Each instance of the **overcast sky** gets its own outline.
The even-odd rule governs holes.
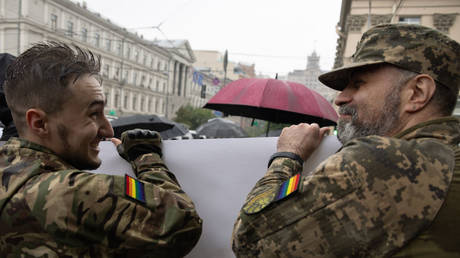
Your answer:
[[[321,69],[328,70],[332,69],[335,53],[337,36],[335,29],[340,14],[341,0],[211,0],[85,0],[89,9],[102,15],[118,25],[138,32],[148,39],[187,39],[194,50],[216,50],[223,53],[228,49],[230,61],[255,64],[256,72],[272,76],[276,73],[284,75],[295,69],[304,69],[306,65],[306,57],[315,50],[321,56],[320,63]],[[161,33],[158,29],[145,28],[160,25]]]

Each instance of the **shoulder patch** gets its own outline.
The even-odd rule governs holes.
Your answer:
[[[255,196],[251,199],[244,205],[243,210],[248,215],[257,213],[272,203],[282,199],[288,196],[297,191],[300,183],[300,173],[293,176],[281,184],[279,188],[275,188],[267,190]]]
[[[125,177],[125,195],[135,200],[145,203],[145,199],[144,184],[138,180],[126,174]]]
[[[274,199],[275,198],[277,193],[276,188],[274,189],[269,189],[255,196],[251,199],[244,205],[243,210],[246,214],[254,214],[260,211],[264,208],[268,206]]]
[[[300,183],[300,173],[293,176],[282,184],[279,190],[275,200],[276,201],[280,200],[288,196],[296,191],[297,191],[298,187]]]

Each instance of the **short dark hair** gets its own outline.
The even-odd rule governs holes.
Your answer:
[[[441,115],[445,116],[449,116],[452,115],[456,105],[458,93],[458,90],[457,92],[446,86],[436,81],[436,89],[432,98],[432,101],[436,104]]]
[[[36,44],[21,54],[8,68],[4,88],[6,98],[9,108],[11,109],[14,121],[19,132],[22,133],[26,125],[25,116],[26,111],[31,108],[39,108],[49,114],[59,111],[64,103],[71,97],[71,93],[68,87],[71,82],[75,82],[81,75],[86,74],[98,75],[100,70],[100,57],[94,55],[90,50],[84,50],[73,44],[70,46],[62,42],[50,41]]]
[[[456,104],[458,92],[450,88],[435,80],[436,88],[431,100],[433,104],[435,104],[440,115],[445,116],[453,115],[452,114]],[[400,77],[401,82],[405,84],[405,83],[419,74],[417,73],[400,68],[397,68],[401,74],[401,79]]]

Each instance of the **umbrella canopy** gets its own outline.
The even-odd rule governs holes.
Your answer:
[[[119,138],[124,131],[137,128],[153,130],[161,133],[161,132],[172,128],[175,126],[174,122],[168,120],[154,115],[142,115],[138,114],[138,115],[125,116],[111,121],[112,126],[114,130],[114,136]]]
[[[326,99],[316,92],[301,84],[282,80],[272,79],[250,78],[244,78],[232,82],[228,84],[223,88],[212,98],[208,102],[204,107],[210,109],[221,111],[227,114],[255,118],[277,123],[288,123],[295,124],[304,122],[311,123],[317,123],[321,126],[335,125],[338,118],[337,114],[330,103]]]
[[[177,136],[181,136],[187,134],[189,131],[187,127],[184,124],[176,122],[170,121],[175,125],[171,128],[160,132],[161,137],[164,139],[169,139]]]
[[[246,133],[240,126],[236,125],[233,121],[225,119],[219,118],[214,118],[209,120],[204,124],[197,128],[196,132],[200,135],[204,135],[209,138],[236,138],[249,137]]]

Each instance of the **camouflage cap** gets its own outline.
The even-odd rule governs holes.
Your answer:
[[[328,72],[319,76],[319,80],[327,86],[337,90],[342,90],[347,86],[350,74],[356,68],[374,64],[387,63],[392,64],[403,69],[422,74],[429,74],[433,79],[447,87],[457,94],[460,86],[460,44],[439,31],[424,26],[409,24],[383,24],[373,27],[364,33],[353,55],[351,64]]]

